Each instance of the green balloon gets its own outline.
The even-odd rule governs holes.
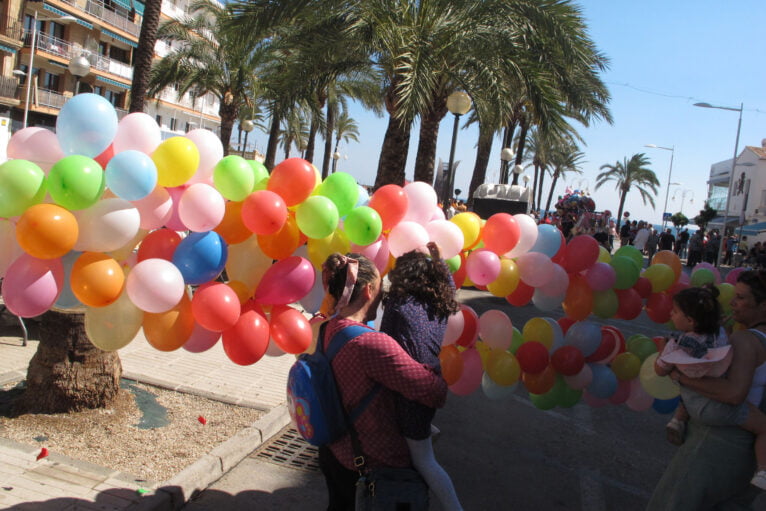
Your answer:
[[[655,263],[651,265],[644,271],[643,276],[649,280],[652,286],[652,292],[661,292],[666,290],[671,287],[676,279],[676,275],[671,267],[662,263]]]
[[[344,221],[344,229],[350,241],[357,245],[366,246],[378,240],[382,231],[382,221],[378,211],[366,206],[361,206],[350,211]]]
[[[552,390],[544,394],[537,394],[529,393],[530,400],[535,407],[541,410],[549,410],[553,408],[557,405],[557,401],[554,394]]]
[[[511,345],[508,350],[510,353],[515,354],[518,349],[523,343],[523,337],[521,333],[517,327],[512,327],[512,340]]]
[[[266,190],[268,189],[268,186],[269,178],[267,177],[260,179],[260,181],[256,181],[254,186],[253,188],[253,192],[257,191]]]
[[[632,287],[636,282],[640,276],[640,268],[631,258],[624,256],[619,256],[615,255],[609,263],[614,269],[616,274],[616,281],[614,287],[616,289],[627,289]]]
[[[460,269],[462,262],[459,254],[445,260],[450,272],[454,273]]]
[[[565,385],[559,397],[558,402],[558,406],[564,408],[570,408],[574,406],[581,400],[582,394],[582,390],[574,389],[566,385]]]
[[[711,284],[715,282],[715,277],[712,271],[705,268],[701,268],[694,271],[691,276],[690,282],[691,286],[695,287],[699,287],[707,284]]]
[[[263,163],[255,160],[247,160],[253,172],[254,177],[254,181],[257,185],[259,183],[264,179],[268,179],[269,175],[268,170]]]
[[[648,357],[653,354],[657,352],[657,346],[652,340],[648,338],[644,338],[635,343],[631,352],[637,356],[642,362]]]
[[[0,217],[8,218],[18,216],[24,213],[29,207],[42,202],[47,190],[45,174],[35,163],[26,160],[17,159],[8,161],[0,165]]]
[[[220,160],[213,169],[213,180],[215,187],[221,194],[225,198],[232,201],[242,201],[253,191],[255,180],[254,172],[247,160],[237,155],[229,155]]]
[[[99,164],[93,159],[79,155],[71,155],[61,159],[53,165],[48,176],[48,190],[55,203],[71,211],[86,209],[92,206],[102,197],[105,186],[104,172]]]
[[[617,312],[619,304],[616,293],[611,289],[603,291],[593,291],[593,313],[597,316],[603,318],[612,318]]]
[[[635,262],[639,269],[643,268],[644,261],[644,257],[642,253],[638,249],[631,245],[626,245],[619,248],[613,255],[613,256],[627,257]]]
[[[308,198],[299,205],[296,211],[296,221],[299,228],[308,238],[319,239],[329,236],[337,228],[339,220],[338,210],[334,203],[328,198],[320,195],[316,195]]]
[[[340,216],[345,216],[355,207],[359,194],[359,189],[355,178],[349,174],[344,172],[336,172],[329,175],[320,186],[317,193],[328,198],[333,201],[337,208]]]

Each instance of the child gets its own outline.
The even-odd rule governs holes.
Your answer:
[[[439,250],[435,243],[429,243],[428,248],[432,258],[418,251],[411,251],[397,258],[395,266],[388,274],[390,285],[384,303],[384,310],[380,330],[397,340],[414,359],[439,371],[439,355],[448,317],[459,310],[455,297],[455,288],[446,264],[440,258]],[[462,510],[449,476],[435,459],[431,439],[432,428],[431,423],[435,413],[434,409],[406,399],[397,395],[396,411],[398,422],[409,448],[413,464],[446,510]]]
[[[719,289],[712,287],[686,288],[674,296],[671,317],[675,327],[682,332],[678,338],[669,340],[662,353],[655,362],[655,370],[659,376],[668,375],[675,368],[689,377],[720,377],[725,373],[731,362],[732,355],[726,334],[721,327],[721,307],[717,299]],[[667,427],[668,440],[677,445],[682,444],[689,415],[707,425],[737,425],[756,435],[755,449],[758,470],[750,483],[762,489],[766,489],[766,416],[758,408],[762,395],[754,396],[752,390],[748,397],[748,401],[739,405],[731,405],[711,400],[685,387],[681,387],[682,400]]]

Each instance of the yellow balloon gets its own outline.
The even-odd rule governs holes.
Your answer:
[[[178,136],[167,139],[157,147],[151,157],[157,167],[158,185],[166,187],[175,187],[180,186],[187,182],[196,172],[200,161],[199,151],[193,141],[185,137]]]
[[[229,279],[243,283],[249,290],[255,290],[263,275],[272,264],[272,259],[265,255],[258,244],[257,236],[253,235],[241,243],[229,245],[228,250],[228,258],[225,266]]]
[[[492,350],[486,343],[478,339],[475,344],[475,348],[479,354],[482,362],[482,367],[486,368],[489,355]]]
[[[608,263],[611,261],[612,257],[608,250],[602,246],[599,246],[599,255],[597,259],[597,262],[601,262]]]
[[[309,238],[307,242],[307,248],[308,258],[316,269],[321,269],[322,265],[330,254],[337,252],[343,254],[349,253],[350,247],[350,243],[347,234],[340,229],[336,229],[332,234],[324,238],[313,239]]]
[[[641,361],[639,357],[632,353],[628,352],[618,354],[611,364],[611,368],[618,379],[624,381],[631,380],[637,376],[638,376],[641,368]]]
[[[675,398],[680,394],[680,386],[667,376],[661,376],[657,375],[654,368],[654,364],[660,353],[653,353],[644,360],[639,373],[639,379],[645,391],[654,398],[665,400]]]
[[[463,250],[475,246],[481,235],[482,222],[481,218],[475,213],[471,212],[462,212],[452,217],[450,221],[457,225],[463,234],[464,238]]]
[[[85,330],[89,339],[95,346],[104,351],[115,351],[129,344],[139,332],[143,321],[143,311],[137,308],[129,299],[124,289],[119,298],[108,306],[94,308],[90,307],[86,308],[84,318]]]
[[[643,272],[643,276],[649,280],[652,286],[652,292],[656,293],[664,291],[671,287],[676,280],[676,276],[673,270],[669,265],[662,263],[653,263]]]
[[[535,317],[526,322],[522,330],[522,336],[525,342],[539,342],[549,349],[552,347],[554,339],[554,334],[552,326],[545,318],[539,317]]]
[[[521,373],[521,368],[515,356],[507,351],[499,350],[491,350],[486,365],[488,374],[496,384],[503,386],[511,386],[519,380]]]
[[[132,239],[122,247],[107,253],[111,257],[117,261],[122,262],[126,260],[149,233],[148,230],[139,229],[135,237]]]
[[[518,285],[520,278],[518,268],[515,262],[511,259],[501,258],[501,268],[497,278],[486,286],[490,293],[497,297],[505,297],[515,291]]]

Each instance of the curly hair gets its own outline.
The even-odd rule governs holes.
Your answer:
[[[709,285],[701,287],[693,287],[684,289],[678,292],[673,298],[674,302],[684,314],[692,319],[695,324],[695,332],[702,334],[710,334],[715,335],[719,332],[722,314],[722,308],[718,300],[719,291],[715,286]]]
[[[751,270],[740,273],[736,281],[748,286],[757,304],[759,304],[766,301],[766,270]]]
[[[448,270],[443,262],[434,260],[424,253],[413,250],[402,255],[396,259],[395,265],[388,275],[390,286],[387,293],[386,302],[390,300],[405,300],[409,297],[433,310],[434,314],[441,319],[445,319],[459,310],[459,305],[455,299],[455,289]]]

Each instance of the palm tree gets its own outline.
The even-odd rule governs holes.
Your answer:
[[[129,108],[131,112],[143,112],[145,98],[149,85],[150,75],[161,11],[161,0],[146,0],[138,43],[134,56],[134,66]]]
[[[580,166],[582,166],[584,155],[574,144],[570,143],[554,148],[551,160],[551,164],[553,171],[552,176],[552,180],[545,209],[544,219],[550,209],[551,204],[554,192],[558,179],[564,176],[568,172],[581,174]]]
[[[282,127],[280,133],[285,159],[289,159],[292,146],[295,145],[302,157],[303,152],[306,148],[306,144],[308,135],[308,125],[306,121],[306,112],[295,105],[286,116],[282,120]]]
[[[340,140],[342,140],[347,143],[351,141],[358,142],[359,130],[355,120],[349,116],[344,110],[338,118],[335,127],[335,146],[334,153],[338,152]],[[336,172],[337,159],[333,159],[332,172]]]
[[[618,161],[614,164],[605,164],[600,167],[601,170],[607,169],[597,176],[595,189],[598,189],[607,182],[614,181],[619,194],[619,206],[617,214],[616,230],[619,231],[625,200],[631,189],[635,187],[641,195],[644,205],[648,201],[654,209],[654,198],[657,194],[657,189],[659,182],[654,172],[648,168],[651,160],[643,153],[633,154],[630,159],[624,158],[623,162]]]

